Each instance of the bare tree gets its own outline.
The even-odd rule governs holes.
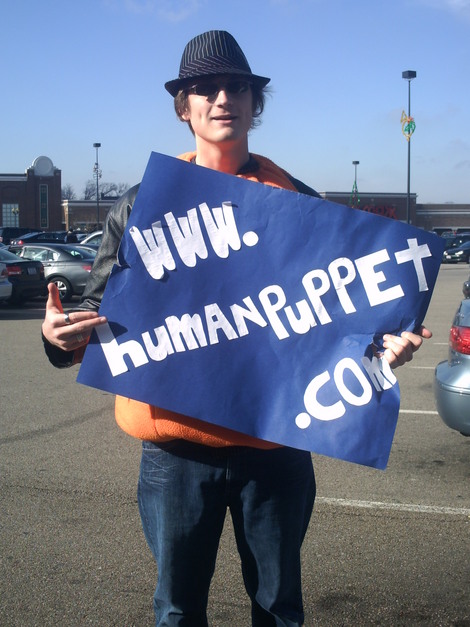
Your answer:
[[[68,184],[67,184],[62,187],[61,194],[63,200],[72,200],[76,199],[76,195],[72,185]]]
[[[88,180],[86,184],[86,186],[83,193],[83,200],[91,200],[96,198],[96,185],[94,181],[92,180]]]
[[[117,183],[99,182],[99,189],[100,197],[120,197],[123,193],[129,189],[129,185],[125,183]],[[96,200],[96,181],[92,180],[88,180],[85,186],[83,200]]]

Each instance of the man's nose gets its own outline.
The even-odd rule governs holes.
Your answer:
[[[217,93],[214,98],[214,103],[220,103],[227,102],[230,98],[230,96],[228,90],[227,92],[225,87],[220,87],[219,91]]]

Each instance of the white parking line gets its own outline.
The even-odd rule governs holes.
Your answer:
[[[364,501],[323,497],[317,497],[316,501],[322,503],[344,507],[351,507],[371,509],[397,511],[406,512],[432,514],[436,514],[457,515],[470,517],[470,509],[464,508],[443,507],[414,504],[389,503],[383,502]]]
[[[405,409],[401,409],[400,408],[399,413],[407,414],[411,414],[432,415],[438,415],[438,412],[434,410],[417,410]]]

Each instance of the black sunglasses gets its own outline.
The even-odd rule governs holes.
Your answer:
[[[187,94],[188,93],[206,97],[216,97],[221,90],[223,90],[232,95],[236,95],[247,92],[250,87],[251,83],[244,80],[232,80],[224,83],[210,82],[204,82],[198,83],[186,89]]]

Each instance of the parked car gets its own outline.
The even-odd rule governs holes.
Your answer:
[[[468,263],[470,258],[470,241],[466,242],[457,247],[452,247],[444,251],[443,256],[443,263],[453,263],[464,262]]]
[[[71,299],[73,295],[82,295],[93,264],[95,253],[78,245],[68,244],[56,244],[52,243],[42,244],[36,242],[19,246],[11,246],[10,250],[23,259],[32,259],[43,262],[45,277],[48,283],[54,282],[58,287],[61,300],[66,301]]]
[[[5,273],[12,286],[12,290],[9,300],[13,303],[19,305],[32,298],[46,295],[47,291],[47,283],[45,277],[43,264],[39,261],[35,261],[26,259],[20,259],[13,253],[5,249],[0,249],[0,262],[5,265]]]
[[[445,250],[448,250],[450,248],[455,248],[460,246],[464,243],[470,240],[470,232],[461,232],[463,233],[441,235],[441,236],[445,241]]]
[[[454,318],[450,333],[448,359],[438,364],[435,370],[434,385],[434,392],[437,409],[440,416],[446,425],[466,436],[470,436],[470,298],[465,298],[461,302]],[[462,290],[466,293],[465,282]]]
[[[91,244],[97,247],[99,247],[101,243],[103,232],[102,230],[99,230],[92,233],[80,241],[80,244],[84,245],[87,244]]]
[[[11,241],[11,245],[21,245],[26,244],[31,242],[54,243],[58,243],[62,242],[65,243],[67,235],[67,231],[54,231],[50,232],[46,232],[32,233],[26,234],[22,236]]]
[[[10,299],[12,291],[12,285],[8,278],[8,274],[6,268],[6,264],[0,261],[0,302],[4,302]]]
[[[25,227],[0,227],[0,242],[8,246],[12,241],[12,239],[18,238],[25,234],[36,232],[40,232],[40,229],[37,229]]]

